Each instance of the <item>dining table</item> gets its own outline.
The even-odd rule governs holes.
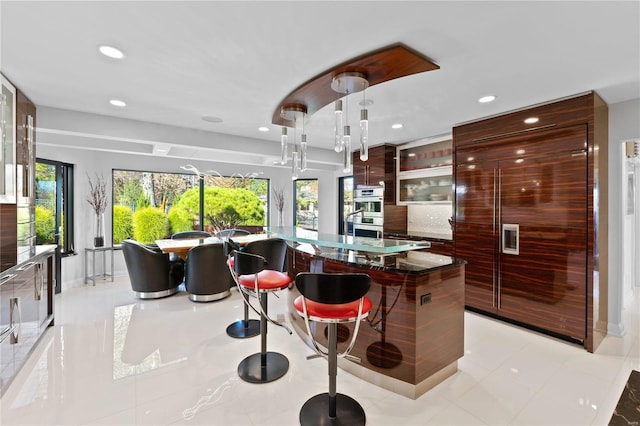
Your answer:
[[[163,253],[174,253],[184,260],[187,260],[188,251],[193,247],[206,244],[214,244],[223,242],[228,240],[225,238],[220,238],[211,236],[213,237],[186,239],[159,239],[155,241],[157,245]],[[264,240],[271,237],[268,234],[263,233],[259,234],[255,234],[236,236],[231,238],[232,241],[242,246],[254,241]]]

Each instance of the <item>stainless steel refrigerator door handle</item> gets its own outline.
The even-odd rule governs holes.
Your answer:
[[[501,192],[502,186],[502,169],[498,168],[497,197],[497,209],[498,207],[496,225],[495,231],[497,232],[502,222],[502,214],[501,210],[502,196]],[[501,278],[502,274],[501,269],[501,256],[497,254],[496,259],[496,266],[493,272],[497,274],[496,283],[497,281],[497,310],[501,309]],[[498,242],[500,248],[502,245],[502,234],[501,231],[498,235]]]
[[[500,213],[496,214],[496,209],[499,208],[496,204],[497,194],[498,187],[497,186],[497,170],[495,167],[493,170],[493,203],[492,232],[495,237],[497,229],[497,219]],[[496,270],[498,266],[496,261],[494,257],[494,266],[492,269],[492,307],[496,307],[496,297],[497,275]],[[495,245],[494,247],[494,254],[495,252]]]

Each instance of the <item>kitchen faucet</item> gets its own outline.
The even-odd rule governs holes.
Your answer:
[[[343,228],[343,233],[345,236],[348,235],[348,218],[355,215],[360,213],[360,214],[364,212],[364,209],[359,209],[345,215],[344,219]],[[353,236],[355,236],[355,227],[353,231]]]

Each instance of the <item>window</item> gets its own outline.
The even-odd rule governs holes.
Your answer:
[[[312,230],[318,230],[318,225],[317,221],[318,215],[318,179],[301,179],[294,181],[294,208],[295,226]]]
[[[36,160],[36,244],[55,244],[57,237],[62,256],[74,254],[73,181],[73,165],[60,162],[41,159]]]
[[[269,180],[251,177],[235,176],[231,177],[215,176],[199,176],[192,173],[187,174],[118,170],[113,170],[113,242],[117,244],[128,237],[144,243],[152,243],[157,239],[168,238],[173,233],[197,229],[203,229],[213,234],[219,230],[230,228],[243,228],[253,232],[261,230],[266,225],[268,206]]]
[[[344,234],[345,216],[353,211],[353,177],[351,176],[339,177],[338,200],[339,198],[338,225],[338,234]],[[348,226],[347,233],[352,235],[353,222],[349,221],[346,226]]]

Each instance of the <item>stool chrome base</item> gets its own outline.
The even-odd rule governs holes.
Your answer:
[[[352,426],[365,425],[366,421],[366,416],[364,411],[360,404],[352,398],[346,395],[338,393],[336,395],[336,418],[329,417],[330,407],[329,409],[330,397],[328,393],[323,393],[315,396],[306,401],[302,407],[300,412],[299,419],[301,426],[312,425],[320,425],[318,426],[330,425],[334,426],[339,425],[347,425]]]
[[[266,352],[265,354],[257,353],[249,356],[242,360],[237,369],[239,377],[245,381],[252,383],[266,383],[277,380],[287,372],[289,367],[289,360],[283,355],[276,352]]]
[[[226,330],[227,335],[231,337],[241,339],[253,337],[260,335],[260,320],[252,319],[247,320],[239,320],[229,325]]]

